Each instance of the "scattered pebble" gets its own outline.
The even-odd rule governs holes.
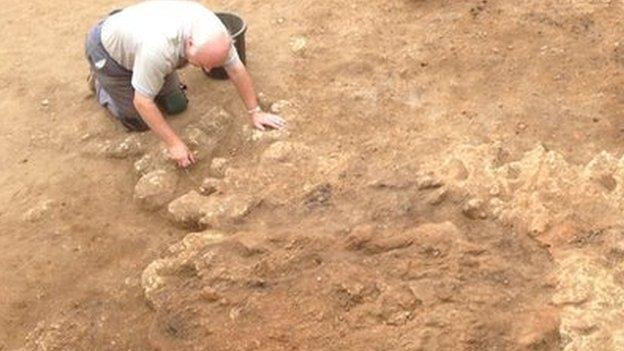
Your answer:
[[[294,37],[291,41],[291,51],[296,54],[300,54],[304,52],[308,45],[308,40],[304,37]]]
[[[426,176],[419,177],[416,181],[417,186],[419,190],[433,189],[441,187],[444,184],[441,180],[429,175],[424,175]]]
[[[219,300],[221,298],[220,297],[218,293],[214,288],[210,287],[204,287],[201,292],[201,296],[207,301],[211,302],[215,302]]]
[[[438,189],[428,196],[427,200],[426,200],[428,204],[432,206],[436,206],[442,203],[446,199],[448,195],[448,190],[443,187]]]
[[[501,191],[499,186],[497,185],[493,185],[490,189],[489,194],[493,196],[497,196],[500,195]]]
[[[42,201],[34,207],[29,210],[23,215],[22,220],[29,222],[34,222],[38,221],[50,213],[52,207],[56,202],[52,200],[48,199]]]
[[[475,219],[482,218],[486,217],[482,209],[484,204],[483,200],[476,198],[468,200],[465,204],[462,209],[462,213],[467,217],[471,219]]]
[[[469,172],[464,164],[461,160],[457,159],[452,159],[448,164],[446,169],[448,176],[452,179],[458,180],[459,181],[467,179],[469,175]]]

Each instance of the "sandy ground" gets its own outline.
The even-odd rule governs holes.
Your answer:
[[[100,1],[96,3],[5,0],[0,11],[0,105],[5,121],[0,128],[0,229],[0,350],[623,350],[624,247],[621,243],[624,184],[622,93],[624,54],[620,22],[624,9],[622,1],[374,1],[202,1],[212,9],[240,12],[249,23],[247,38],[249,67],[267,108],[272,104],[289,122],[286,132],[253,133],[232,85],[207,79],[199,70],[187,69],[181,73],[190,90],[191,108],[171,122],[201,153],[201,162],[187,173],[163,164],[152,166],[176,181],[156,210],[136,198],[135,186],[148,172],[134,162],[159,155],[160,145],[150,133],[129,136],[96,104],[85,83],[87,68],[83,55],[84,35],[103,13],[132,2]],[[193,194],[208,174],[218,184],[216,194]],[[216,172],[212,159],[227,160],[228,170]]]

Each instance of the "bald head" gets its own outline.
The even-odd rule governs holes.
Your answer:
[[[232,44],[232,38],[228,33],[220,28],[207,28],[203,26],[194,26],[191,37],[186,44],[186,55],[189,62],[195,66],[202,67],[208,70],[214,67],[221,66],[227,58]]]

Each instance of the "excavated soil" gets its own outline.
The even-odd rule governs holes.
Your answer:
[[[253,130],[231,84],[207,79],[200,70],[186,69],[180,75],[189,87],[190,109],[170,122],[199,156],[200,162],[187,172],[167,161],[160,142],[151,134],[127,134],[95,101],[87,89],[83,42],[86,31],[102,15],[131,1],[65,2],[5,0],[0,11],[0,95],[5,121],[0,128],[0,282],[0,350],[624,350],[624,157],[623,83],[622,1],[403,0],[399,1],[202,1],[212,9],[239,12],[249,23],[247,57],[264,107],[282,115],[289,125],[282,131],[261,132]]]

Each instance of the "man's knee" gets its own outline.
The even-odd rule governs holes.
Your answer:
[[[149,130],[149,126],[143,120],[136,110],[126,110],[115,116],[129,132],[143,132]]]
[[[141,117],[137,116],[135,117],[125,117],[119,118],[120,121],[125,128],[130,132],[144,132],[149,130],[149,126],[143,121]]]
[[[182,89],[178,89],[178,90],[163,96],[157,98],[157,102],[164,110],[167,114],[171,115],[178,114],[186,110],[188,103],[188,99],[185,93]]]

